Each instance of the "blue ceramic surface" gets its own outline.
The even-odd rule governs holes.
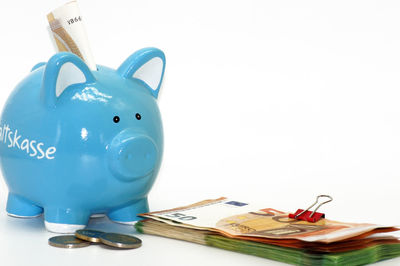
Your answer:
[[[147,196],[154,182],[160,167],[163,150],[163,134],[161,118],[157,103],[157,98],[163,77],[165,66],[165,57],[162,51],[155,48],[145,48],[134,53],[116,70],[99,65],[97,71],[91,71],[80,58],[70,53],[57,53],[46,63],[40,63],[34,66],[31,73],[19,83],[7,100],[1,116],[0,127],[0,163],[2,172],[9,189],[7,211],[11,216],[22,217],[33,217],[43,213],[47,230],[59,232],[68,232],[85,227],[92,214],[104,213],[113,221],[124,223],[132,223],[138,219],[137,214],[148,211]]]

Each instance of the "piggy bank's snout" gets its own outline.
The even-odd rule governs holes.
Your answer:
[[[111,144],[108,158],[110,167],[113,173],[117,178],[128,181],[143,177],[151,173],[155,166],[158,155],[158,150],[152,139],[144,135],[138,135],[130,134],[127,132],[122,132],[114,138]]]

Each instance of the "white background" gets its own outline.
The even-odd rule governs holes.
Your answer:
[[[400,3],[396,1],[267,1],[204,0],[200,1],[168,0],[125,1],[121,0],[103,1],[79,0],[96,63],[116,68],[135,50],[148,46],[160,47],[167,55],[167,66],[159,104],[163,118],[165,138],[165,152],[161,171],[149,197],[152,210],[165,209],[220,196],[229,196],[239,200],[264,203],[268,207],[289,211],[309,206],[318,194],[330,194],[335,200],[321,209],[330,219],[357,222],[370,222],[391,225],[400,224],[399,204],[400,200]],[[47,239],[55,234],[45,232],[42,218],[31,220],[12,219],[4,214],[8,187],[0,179],[0,259],[2,265],[69,265],[73,264],[98,265],[277,265],[272,261],[179,241],[143,235],[144,246],[138,250],[116,251],[94,246],[78,250],[57,249],[47,245]],[[36,63],[48,60],[55,51],[47,30],[46,14],[65,1],[22,1],[3,1],[0,6],[0,74],[1,80],[0,103],[2,107],[14,87]],[[131,233],[134,229],[110,224],[105,220],[96,220],[91,225],[106,229]],[[400,259],[379,263],[379,265],[400,265]]]

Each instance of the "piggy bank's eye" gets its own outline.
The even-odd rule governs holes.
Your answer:
[[[113,123],[118,123],[120,120],[119,116],[114,116],[113,121],[115,122]]]
[[[135,116],[137,120],[141,120],[141,115],[138,113],[137,112]]]

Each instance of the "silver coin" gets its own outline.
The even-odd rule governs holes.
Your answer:
[[[81,229],[83,230],[77,230],[75,233],[75,237],[79,238],[79,239],[95,243],[97,243],[101,242],[100,240],[100,236],[104,234],[104,232],[95,230],[85,229]]]
[[[137,248],[141,246],[142,245],[142,241],[138,238],[132,236],[114,233],[104,233],[100,238],[101,242],[106,245],[118,248],[131,249]]]
[[[51,237],[48,241],[49,245],[56,247],[63,248],[78,248],[85,247],[90,245],[90,242],[85,241],[77,238],[73,235],[61,235],[63,236],[59,236]]]

